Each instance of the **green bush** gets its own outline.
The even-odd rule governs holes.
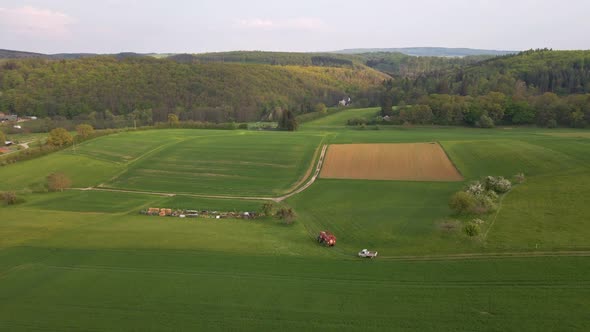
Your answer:
[[[478,126],[482,128],[492,128],[494,127],[494,123],[493,119],[486,115],[482,115],[477,123]]]
[[[454,194],[451,198],[449,203],[449,207],[457,214],[469,214],[474,212],[477,206],[477,201],[474,196],[464,191],[461,191]]]
[[[474,237],[480,234],[480,226],[473,222],[470,222],[466,224],[463,229],[464,233],[470,237]]]

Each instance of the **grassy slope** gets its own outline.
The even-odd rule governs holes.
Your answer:
[[[320,129],[328,129],[336,127],[341,127],[345,125],[349,119],[357,118],[372,119],[378,114],[379,110],[378,108],[367,108],[365,109],[357,109],[342,111],[329,116],[325,117],[306,123],[302,125],[302,129],[312,129],[316,130]]]
[[[87,157],[82,155],[71,155],[66,152],[58,152],[40,158],[3,167],[0,170],[0,176],[3,178],[0,182],[0,190],[43,189],[46,183],[46,177],[53,172],[61,172],[67,175],[72,181],[72,186],[77,187],[86,187],[96,185],[102,181],[106,180],[116,172],[121,169],[120,165]]]
[[[149,330],[256,330],[285,329],[459,331],[588,330],[587,301],[590,291],[590,259],[584,257],[497,259],[450,261],[397,262],[388,260],[358,261],[352,255],[363,246],[378,249],[383,256],[509,250],[534,250],[588,248],[587,205],[584,200],[588,193],[589,139],[574,137],[557,138],[539,134],[537,130],[412,129],[354,130],[334,127],[327,137],[334,143],[440,141],[462,172],[470,179],[491,173],[508,176],[523,170],[529,179],[507,196],[485,243],[465,239],[460,233],[444,234],[437,229],[437,221],[448,216],[447,198],[460,184],[367,181],[321,180],[287,202],[297,210],[300,220],[288,228],[273,220],[188,220],[140,216],[136,211],[148,206],[227,210],[256,210],[262,203],[224,200],[97,192],[70,192],[27,196],[27,204],[0,209],[0,330],[52,329]],[[88,176],[75,181],[97,182],[143,162],[143,158],[125,165],[127,155],[133,160],[152,148],[119,145],[113,136],[108,159],[98,145],[80,148],[89,154],[75,156],[61,153],[0,169],[6,187],[19,186],[35,179],[13,180],[22,166],[40,180],[46,169],[38,166],[62,162],[64,167],[87,171]],[[338,247],[328,250],[314,244],[313,233],[326,226],[338,233]],[[170,134],[160,131],[141,133],[159,144],[177,144]],[[224,137],[224,147],[250,148],[256,144]],[[215,135],[210,131],[172,131],[179,141],[191,134]],[[85,170],[80,162],[100,153],[101,162]],[[310,129],[291,137],[296,141],[315,132]],[[256,137],[277,139],[274,133],[256,133]]]
[[[327,330],[402,331],[505,331],[542,330],[546,331],[583,330],[590,328],[586,307],[589,290],[590,258],[549,258],[432,262],[403,262],[336,260],[310,258],[257,256],[191,251],[58,249],[21,247],[0,251],[1,294],[0,313],[1,329],[12,330],[40,329],[61,330],[67,329],[130,330],[280,330],[295,331],[317,329]]]

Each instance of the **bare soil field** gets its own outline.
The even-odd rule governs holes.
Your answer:
[[[403,144],[338,144],[329,146],[326,159],[320,175],[321,178],[348,179],[388,180],[417,181],[460,181],[464,179],[449,159],[440,145],[436,143],[405,143]]]

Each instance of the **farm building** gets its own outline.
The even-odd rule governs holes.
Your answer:
[[[0,122],[10,121],[11,122],[19,120],[17,115],[9,115],[2,113],[0,113]]]

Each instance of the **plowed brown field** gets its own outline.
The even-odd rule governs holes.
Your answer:
[[[464,179],[449,159],[440,145],[435,143],[411,143],[407,144],[338,144],[329,146],[326,159],[320,175],[321,178],[351,179],[386,180],[429,181],[460,181]]]

